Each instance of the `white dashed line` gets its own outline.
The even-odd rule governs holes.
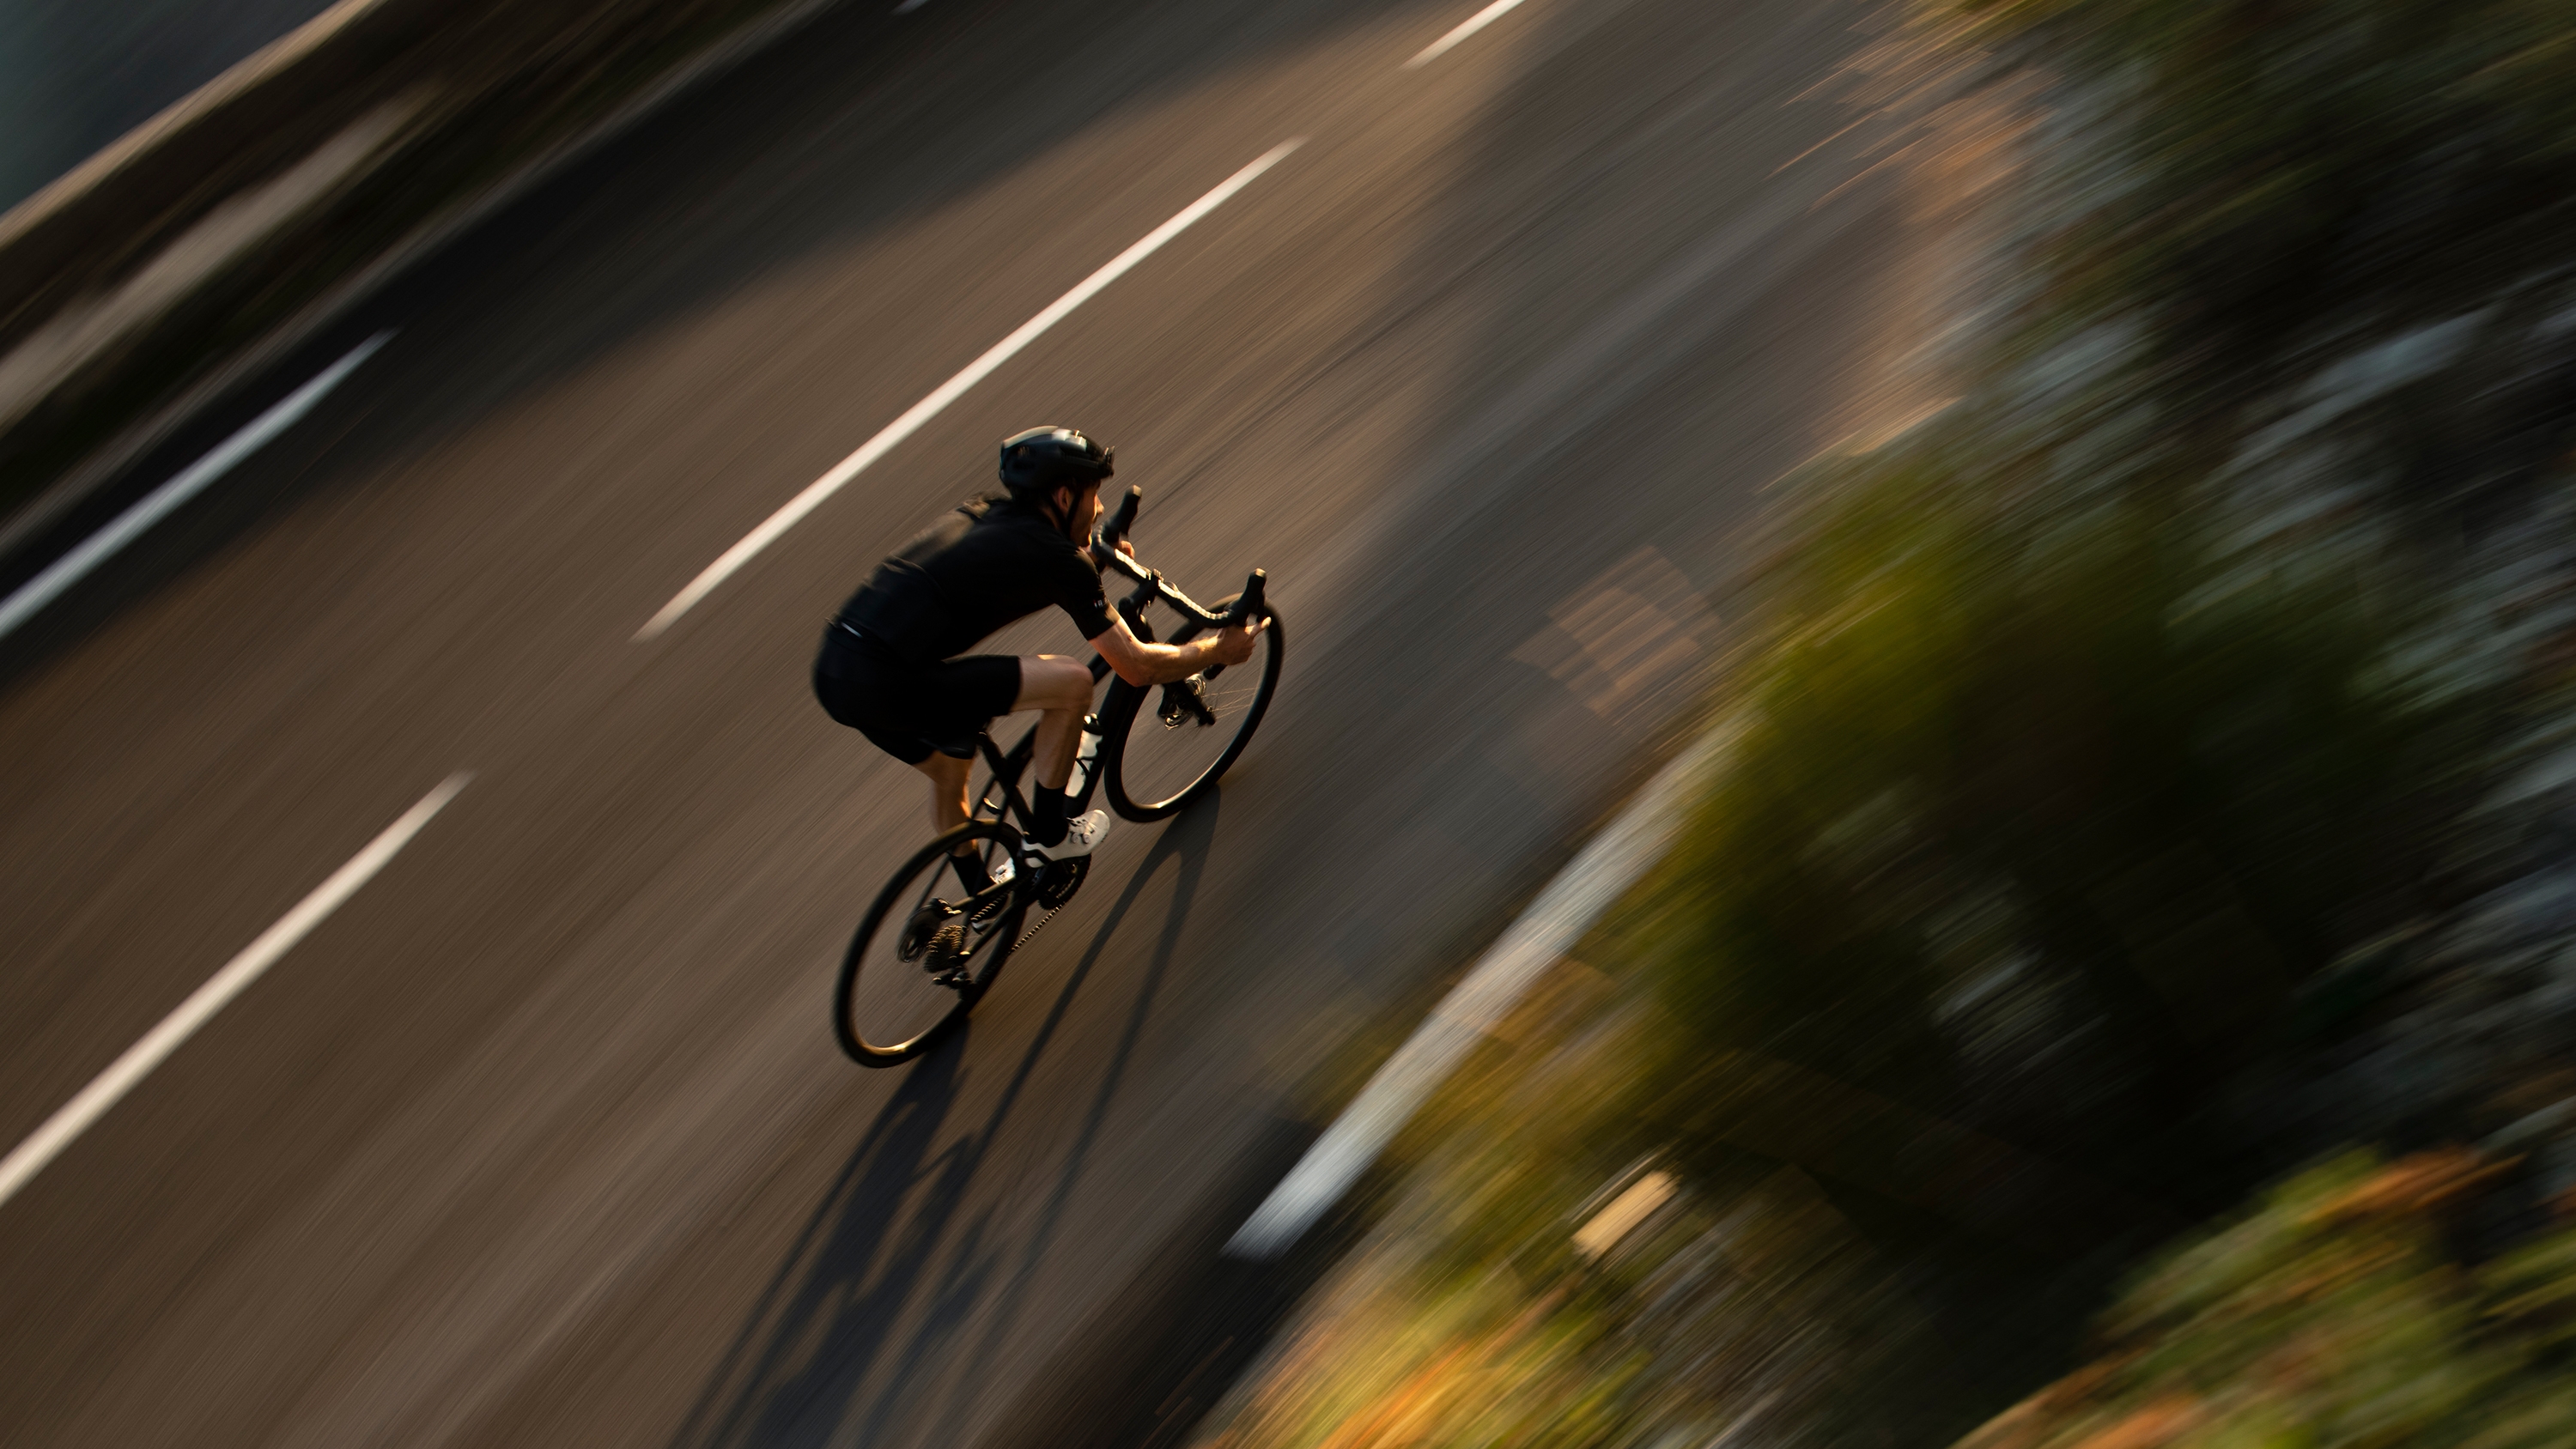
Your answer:
[[[0,601],[0,636],[5,636],[80,579],[84,575],[308,413],[330,391],[394,335],[389,330],[374,335],[143,499]]]
[[[724,580],[853,479],[1058,322],[1236,194],[1304,143],[1302,137],[1288,140],[1245,167],[1119,255],[951,378],[797,495],[707,567],[636,632],[635,643],[656,638]]]
[[[0,1204],[6,1201],[209,1020],[381,870],[471,779],[463,771],[442,782],[227,964],[0,1162]]]
[[[1417,69],[1429,64],[1521,4],[1524,0],[1496,0],[1490,5],[1456,27],[1406,62],[1404,69]]]

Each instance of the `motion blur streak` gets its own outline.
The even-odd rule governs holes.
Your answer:
[[[1417,69],[1429,64],[1521,4],[1524,0],[1495,0],[1490,4],[1409,59],[1404,68],[1408,70]]]
[[[653,639],[721,582],[849,482],[1054,325],[1225,202],[1303,144],[1305,138],[1292,138],[1261,156],[1116,257],[944,383],[799,494],[712,563],[637,632],[636,643]]]
[[[619,1444],[659,1449],[991,1449],[1070,1344],[1135,1341],[1125,1290],[1194,1230],[1212,1258],[1387,1047],[1681,745],[1733,637],[1759,487],[1834,440],[1920,404],[1907,361],[1933,332],[1961,180],[1895,165],[1814,204],[1917,130],[1878,85],[1878,11],[1833,0],[1526,4],[1423,69],[1400,66],[1483,0],[945,0],[843,6],[594,153],[350,321],[404,331],[281,435],[0,642],[0,1142],[22,1140],[346,858],[424,762],[474,762],[470,794],[300,948],[330,970],[283,967],[175,1052],[8,1203],[0,1229],[0,1419],[13,1446]],[[870,565],[992,478],[992,440],[1040,420],[1092,430],[1145,490],[1138,554],[1199,597],[1264,566],[1294,651],[1262,732],[1216,796],[1167,823],[1112,831],[1081,894],[1019,955],[954,1045],[898,1073],[851,1068],[827,1024],[838,957],[879,882],[923,842],[919,776],[823,716],[809,686],[820,625]],[[627,643],[661,600],[958,369],[1287,136],[1311,140],[952,402],[650,646]],[[1041,617],[994,639],[997,653],[1071,652],[1070,628]]]
[[[1771,174],[1816,172],[1822,209],[1900,175],[1972,216],[1925,387],[1781,478],[1767,566],[1722,604],[1734,629],[1710,707],[1743,727],[1684,810],[1667,855],[1477,1043],[1388,1154],[1333,1265],[1196,1433],[1203,1449],[1874,1445],[1915,1449],[2195,1449],[2254,1444],[2559,1449],[2576,1443],[2576,113],[2576,9],[2558,0],[1937,0],[1914,6],[1845,95],[1910,109],[1921,124],[1820,127]],[[1616,700],[1627,661],[1660,657],[1684,610],[1631,566],[1513,655]]]
[[[0,636],[5,636],[128,543],[232,469],[239,462],[304,417],[328,393],[393,336],[391,329],[375,334],[135,504],[0,601]]]
[[[0,1203],[4,1203],[185,1042],[380,871],[472,778],[462,771],[444,780],[228,963],[0,1162]]]

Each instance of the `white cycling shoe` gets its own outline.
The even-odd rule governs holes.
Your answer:
[[[1068,821],[1065,839],[1052,847],[1030,842],[1030,847],[1036,854],[1051,860],[1064,860],[1090,855],[1106,837],[1111,823],[1109,811],[1096,809]]]

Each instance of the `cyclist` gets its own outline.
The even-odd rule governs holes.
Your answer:
[[[1066,788],[1095,683],[1085,662],[1062,655],[970,655],[962,652],[989,634],[1051,604],[1060,608],[1121,679],[1137,687],[1183,680],[1213,665],[1248,661],[1259,625],[1224,627],[1181,646],[1143,642],[1106,603],[1098,568],[1086,546],[1102,510],[1098,485],[1113,476],[1113,451],[1074,429],[1046,425],[1014,434],[1000,445],[1000,476],[1005,492],[968,500],[886,558],[829,624],[814,670],[815,692],[828,714],[930,779],[934,825],[942,832],[969,819],[968,779],[980,733],[997,714],[1041,710],[1035,746],[1031,841],[1049,859],[1087,855],[1107,832],[1109,813],[1098,809],[1069,821]],[[953,857],[971,890],[989,883],[972,853]]]

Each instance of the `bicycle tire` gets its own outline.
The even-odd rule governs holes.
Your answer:
[[[948,867],[948,856],[967,840],[982,840],[986,859],[1018,861],[1021,844],[1019,833],[1007,824],[979,819],[951,829],[918,850],[882,887],[845,953],[834,996],[834,1028],[843,1051],[862,1066],[888,1067],[920,1057],[956,1030],[990,986],[1017,943],[1028,903],[1028,895],[1011,884],[996,914],[979,928],[961,909],[969,897]],[[956,923],[958,942],[912,940],[917,925]],[[944,959],[961,983],[946,986],[927,967]],[[967,949],[934,956],[933,950],[962,943]],[[934,902],[939,909],[925,916],[924,908]]]
[[[1284,659],[1284,632],[1276,611],[1265,611],[1268,625],[1257,638],[1255,659],[1219,675],[1219,688],[1237,678],[1236,670],[1257,671],[1257,686],[1219,714],[1218,727],[1224,727],[1226,713],[1238,720],[1221,750],[1201,765],[1194,755],[1175,772],[1157,772],[1130,758],[1140,728],[1169,732],[1169,728],[1145,708],[1165,686],[1136,687],[1113,681],[1100,709],[1105,734],[1102,785],[1112,808],[1123,818],[1140,823],[1161,820],[1179,812],[1212,788],[1238,759],[1261,722],[1274,695]],[[1202,626],[1178,634],[1171,642],[1188,642]],[[1220,613],[1233,603],[1232,596],[1209,606]]]

